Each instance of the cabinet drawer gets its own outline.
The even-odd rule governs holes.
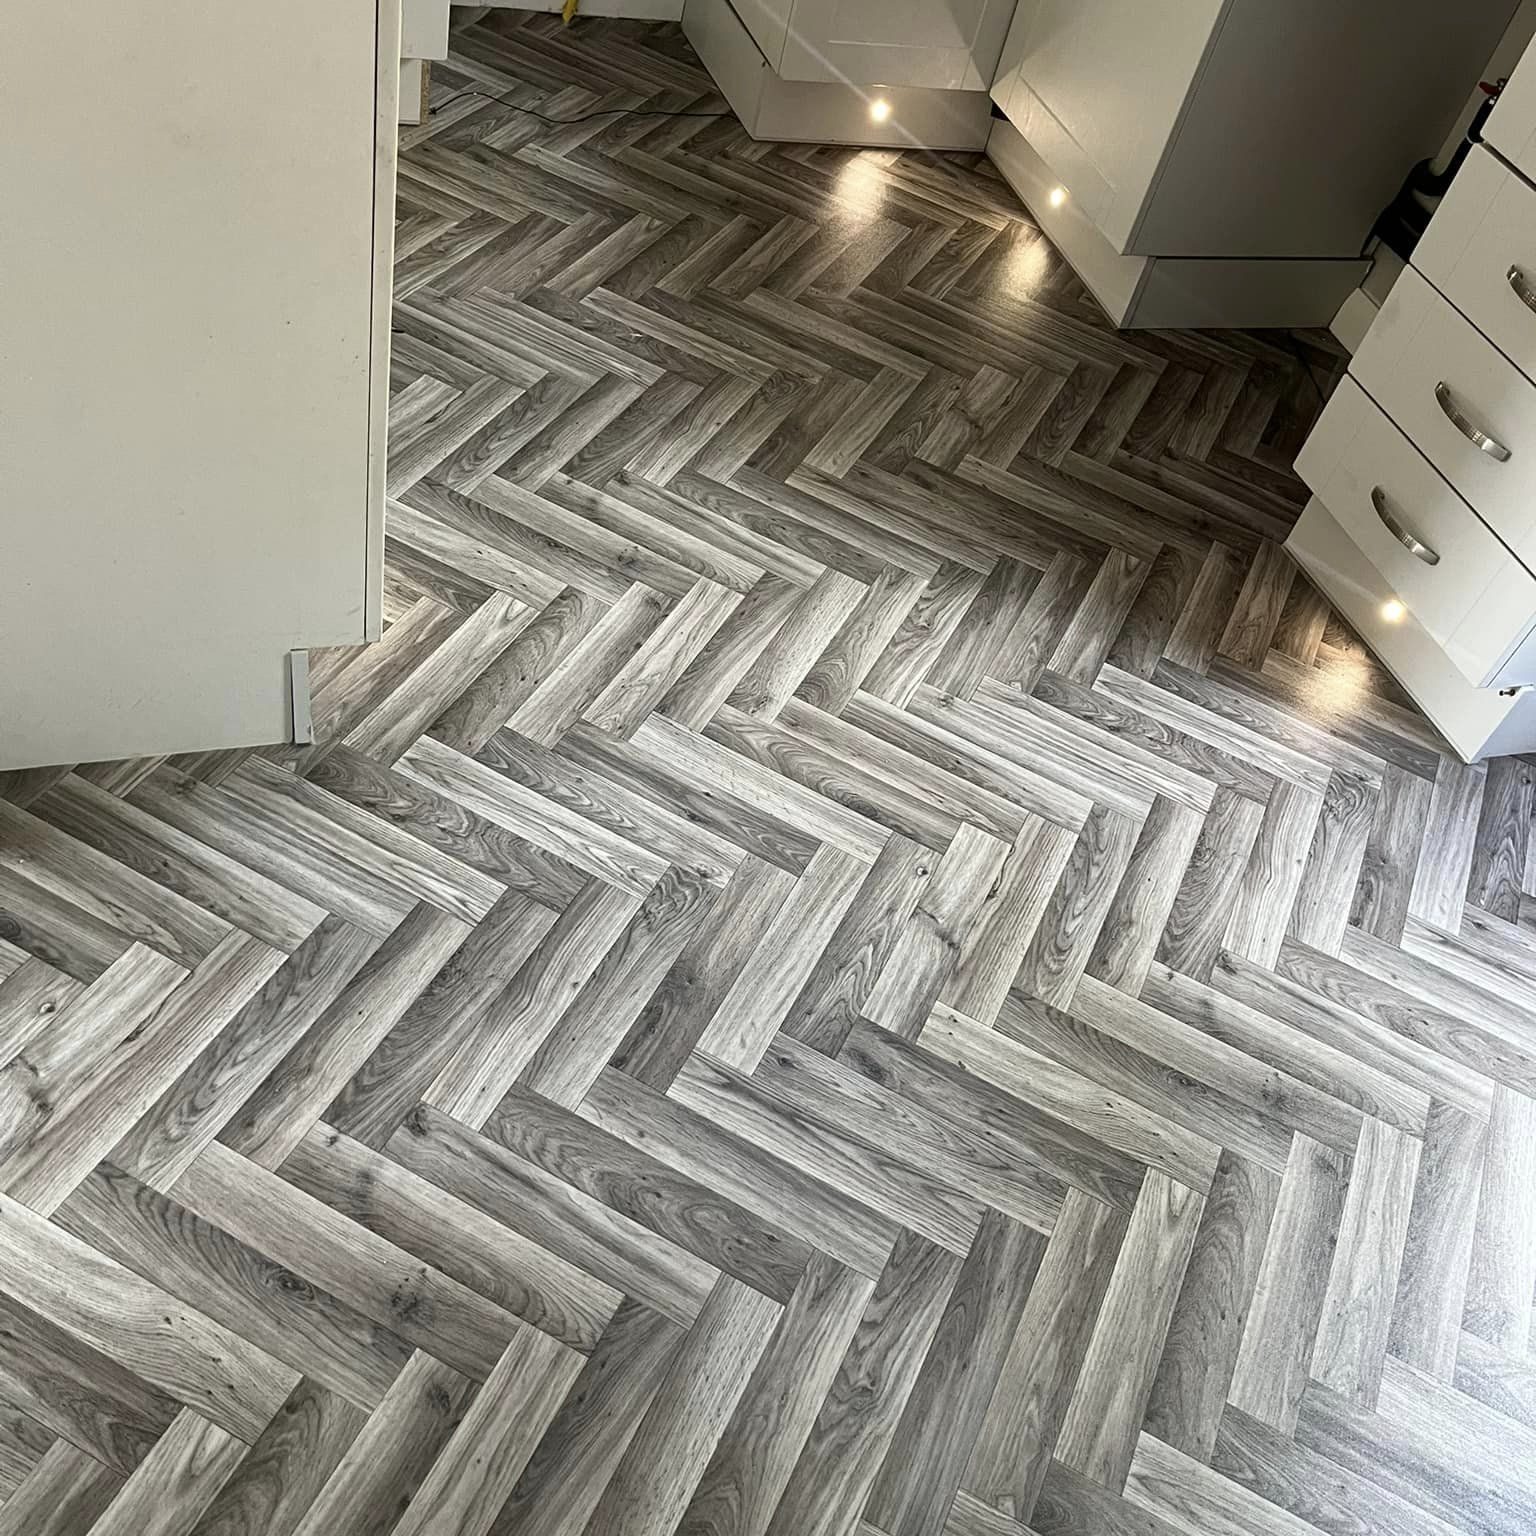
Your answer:
[[[1501,155],[1529,178],[1536,181],[1536,46],[1527,49],[1511,75],[1486,125],[1484,137]]]
[[[1414,253],[1413,264],[1528,377],[1536,379],[1536,274],[1536,191],[1483,147],[1478,145],[1468,157]]]
[[[1354,381],[1343,380],[1298,457],[1296,469],[1406,607],[1471,681],[1480,685],[1494,678],[1536,619],[1536,581]]]
[[[1536,565],[1536,386],[1413,268],[1405,269],[1357,353],[1350,371],[1374,399],[1526,565]],[[1473,437],[1480,432],[1488,441],[1482,447]]]

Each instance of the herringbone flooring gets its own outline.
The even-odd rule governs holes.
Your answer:
[[[14,774],[0,789],[0,1531],[12,1536],[669,1536],[1388,1536],[1536,1530],[1536,915],[1532,764],[1459,765],[1276,547],[1303,496],[1287,467],[1338,361],[1318,338],[1113,334],[983,161],[750,143],[730,119],[619,116],[552,126],[600,107],[718,107],[676,28],[468,13],[430,125],[408,132],[401,184],[387,635],[377,647],[315,658],[315,746]]]

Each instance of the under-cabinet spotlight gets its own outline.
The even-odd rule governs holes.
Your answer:
[[[877,123],[885,123],[891,115],[891,105],[885,98],[877,98],[871,101],[869,108],[870,118]]]
[[[1380,610],[1380,615],[1383,620],[1390,623],[1400,622],[1406,616],[1406,608],[1400,600],[1394,598],[1383,603]]]
[[[1067,190],[1062,186],[1058,185],[1051,190],[1048,195],[1049,206],[1054,209],[1060,208],[1067,201],[1068,195]]]

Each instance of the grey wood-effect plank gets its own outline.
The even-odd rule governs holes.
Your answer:
[[[587,1529],[597,1536],[664,1536],[676,1527],[706,1466],[712,1449],[747,1388],[749,1376],[769,1343],[782,1311],[778,1304],[727,1276],[722,1276],[682,1345],[592,1513]]]
[[[1517,1358],[1529,1351],[1536,1294],[1536,1204],[1530,1196],[1536,1187],[1536,1100],[1497,1084],[1494,1090],[1472,1246],[1464,1322],[1466,1329]]]
[[[416,1104],[496,998],[553,926],[557,914],[510,889],[441,967],[325,1107],[322,1119],[352,1138],[380,1147]]]
[[[604,603],[576,587],[567,587],[535,613],[490,664],[440,712],[429,728],[432,735],[448,746],[473,755],[519,709],[549,671],[553,670],[588,634],[604,612]]]
[[[295,1528],[366,1423],[367,1414],[306,1378],[301,1380],[216,1495],[193,1530],[193,1536],[250,1536],[257,1531],[283,1536]]]
[[[486,1136],[480,1135],[424,1106],[408,1118],[387,1144],[386,1153],[402,1166],[619,1292],[638,1299],[680,1324],[691,1324],[718,1273],[706,1262]]]
[[[98,1160],[142,1117],[275,970],[282,956],[255,941],[231,935],[128,1038],[109,1064],[100,1061],[98,1074],[74,1081],[54,1105],[56,1114],[25,1147],[8,1160],[0,1177],[10,1193],[44,1215],[51,1211]]]
[[[469,757],[426,739],[416,742],[399,764],[399,772],[416,784],[464,807],[467,811],[514,834],[588,876],[637,895],[647,892],[665,869],[663,858],[562,802],[573,797],[578,807],[590,800],[575,786],[565,786],[569,794],[560,794],[560,780],[550,781],[542,757],[535,772],[513,748],[498,749],[499,736],[482,751],[490,754],[487,761]]]
[[[1486,1123],[1438,1100],[1430,1104],[1408,1220],[1387,1346],[1396,1357],[1441,1380],[1452,1380],[1465,1344],[1462,1322],[1487,1135]]]
[[[965,1491],[1019,1523],[1031,1520],[1094,1328],[1094,1324],[1128,1225],[1124,1215],[1078,1191],[1069,1192],[1004,1358],[962,1480]]]
[[[1135,1001],[1086,979],[1078,991],[1087,995],[1072,1015],[1030,998],[1011,997],[1000,1019],[995,1046],[983,1038],[968,1042],[975,1061],[991,1060],[986,1070],[1019,1078],[1015,1093],[1026,1091],[1058,1115],[1129,1156],[1166,1171],[1179,1182],[1203,1192],[1210,1184],[1224,1141],[1269,1167],[1284,1163],[1285,1129],[1267,1114],[1116,1039],[1083,1019],[1111,1015],[1123,1035],[1158,1025]],[[1034,1077],[1034,1087],[1023,1090],[1023,1079]]]
[[[761,1221],[699,1181],[682,1174],[522,1087],[511,1092],[487,1125],[487,1133],[501,1145],[571,1187],[576,1188],[707,1263],[781,1302],[788,1297],[809,1256],[809,1248],[774,1221]]]
[[[926,585],[924,574],[889,565],[881,568],[854,608],[797,686],[795,696],[822,710],[839,713],[861,687],[921,597]]]
[[[1527,1009],[1483,988],[1465,983],[1449,971],[1399,949],[1384,945],[1355,928],[1347,931],[1339,962],[1298,945],[1282,949],[1281,967],[1299,975],[1304,969],[1316,977],[1315,990],[1348,998],[1351,1007],[1428,1046],[1438,1057],[1467,1072],[1481,1073],[1528,1094],[1536,1090],[1536,1056],[1528,1041]]]
[[[212,1421],[249,1442],[255,1438],[300,1376],[213,1320],[177,1302],[169,1293],[102,1255],[6,1196],[0,1196],[0,1287],[15,1300],[132,1371],[179,1402],[199,1409]]]
[[[1258,668],[1275,636],[1296,569],[1289,556],[1275,543],[1264,541],[1253,559],[1233,610],[1218,645],[1218,652],[1245,667]]]
[[[1497,1422],[1492,1415],[1459,1416],[1419,1411],[1387,1394],[1394,1375],[1390,1364],[1383,1385],[1383,1410],[1373,1413],[1318,1384],[1307,1387],[1295,1435],[1298,1444],[1454,1528],[1510,1536],[1529,1528],[1533,1508],[1529,1489],[1515,1480],[1531,1464],[1528,1439],[1511,1447],[1510,1436],[1520,1427]],[[1413,1378],[1423,1387],[1430,1379]]]
[[[735,691],[765,649],[773,641],[799,600],[800,588],[783,577],[768,575],[758,581],[666,692],[658,706],[661,713],[690,729],[701,729]],[[815,675],[814,668],[800,686],[804,688]]]
[[[62,1438],[56,1441],[0,1508],[0,1532],[5,1536],[75,1536],[91,1527],[120,1489],[122,1478]]]
[[[1155,959],[1174,971],[1205,982],[1211,976],[1264,814],[1263,804],[1218,786],[1210,812],[1202,824],[1156,942]],[[1150,969],[1140,977],[1144,989]]]
[[[0,983],[0,1057],[9,1062],[22,1052],[32,1038],[47,1029],[60,1012],[77,998],[84,989],[80,983],[44,962],[19,951],[23,959]]]
[[[283,1164],[283,1179],[365,1228],[578,1352],[590,1353],[623,1297],[618,1291],[389,1159],[323,1125],[314,1127]]]
[[[870,694],[898,706],[906,706],[919,685],[940,662],[971,608],[985,588],[984,573],[959,562],[946,562],[938,569],[899,625],[879,660],[869,670],[861,687]]]
[[[915,1038],[957,967],[963,938],[974,926],[1010,852],[1008,844],[968,824],[962,825],[919,895],[911,917],[892,947],[860,1011],[869,1021],[909,1039]]]
[[[1408,906],[1409,914],[1434,926],[1453,933],[1459,928],[1461,907],[1466,896],[1476,849],[1476,832],[1487,776],[1487,764],[1466,765],[1442,759],[1436,777]]]
[[[356,1528],[390,1528],[420,1486],[438,1455],[463,1418],[475,1395],[475,1383],[421,1350],[414,1353],[382,1403],[346,1449],[294,1530],[292,1536],[324,1536],[350,1523]]]
[[[362,1227],[280,1177],[214,1142],[180,1178],[171,1192],[177,1204],[317,1285],[420,1348],[425,1348],[477,1381],[483,1379],[520,1323],[510,1313]]]
[[[728,700],[746,714],[771,720],[793,694],[832,639],[851,616],[866,591],[862,583],[843,572],[829,569],[819,576],[784,619],[768,648],[761,652],[736,685]]]
[[[911,717],[861,692],[841,717],[796,698],[787,702],[779,723],[799,737],[824,749],[841,763],[860,767],[888,785],[899,787],[952,821],[942,846],[946,846],[960,822],[968,822],[1007,841],[1013,841],[1027,824],[1027,814],[1013,797],[999,793],[979,781],[948,769],[936,755],[924,756],[904,745],[899,723]]]
[[[1536,808],[1536,776],[1528,759],[1500,758],[1489,763],[1469,878],[1468,900],[1479,908],[1508,921],[1518,921],[1522,885],[1530,853],[1533,812]]]
[[[1046,1248],[1045,1238],[1029,1228],[989,1212],[960,1271],[890,1447],[864,1509],[864,1518],[891,1536],[916,1536],[940,1528],[963,1476],[1004,1362],[1004,1351],[1014,1336]]]
[[[1536,1371],[1527,1360],[1514,1360],[1475,1335],[1463,1332],[1458,1346],[1453,1382],[1455,1389],[1504,1417],[1536,1431]]]
[[[612,1071],[603,1074],[579,1107],[582,1117],[689,1178],[707,1173],[713,1188],[763,1219],[779,1225],[858,1272],[871,1277],[878,1275],[889,1256],[900,1226],[880,1212],[769,1149],[761,1148],[668,1095],[661,1095]]]
[[[1312,1378],[1369,1406],[1376,1401],[1388,1340],[1420,1156],[1421,1142],[1382,1122],[1366,1119],[1356,1151],[1310,1369]]]
[[[982,791],[986,798],[971,810],[970,820],[1000,832],[1004,823],[995,809],[995,799],[1058,825],[1080,829],[1092,806],[1091,798],[1081,791],[1016,760],[1011,760],[969,734],[957,734],[947,729],[942,719],[930,720],[894,707],[861,690],[844,710],[842,718],[848,724],[922,764],[939,770],[953,794],[952,781],[957,779]]]
[[[412,897],[379,873],[377,852],[360,838],[348,835],[327,818],[300,810],[290,799],[261,809],[224,788],[206,786],[165,767],[133,791],[128,802],[234,859],[247,863],[277,883],[323,905],[330,914],[384,937],[414,904]]]
[[[1289,1130],[1298,1130],[1348,1156],[1355,1151],[1363,1114],[1324,1079],[1321,1087],[1264,1060],[1263,1045],[1236,1044],[1219,1029],[1207,1030],[1197,1012],[1190,1021],[1157,1007],[1148,996],[1136,1000],[1085,977],[1068,1012],[1092,1033],[1078,1032],[1076,1051],[1064,1027],[1051,1028],[1052,1016],[1037,1006],[1010,1017],[1024,1027],[1018,1031],[1066,1059],[1097,1060],[1109,1083],[1124,1083],[1127,1094],[1233,1149],[1278,1173],[1284,1170],[1290,1147]],[[1391,1093],[1384,1106],[1414,1134],[1423,1130],[1425,1108],[1419,1101],[1397,1114],[1398,1093]],[[1094,1036],[1108,1037],[1130,1048],[1113,1056]]]
[[[1147,562],[1113,549],[1094,577],[1083,600],[1050,657],[1050,668],[1074,682],[1092,683],[1107,654],[1114,636],[1134,602],[1150,569]]]
[[[1215,1472],[1261,1498],[1271,1511],[1271,1522],[1287,1514],[1307,1530],[1354,1531],[1373,1536],[1453,1536],[1453,1527],[1415,1503],[1276,1432],[1230,1406],[1225,1414],[1210,1465]]]
[[[8,869],[0,865],[0,937],[83,985],[94,981],[129,949],[133,942],[127,934]]]
[[[576,1105],[626,1037],[633,1020],[682,950],[700,916],[718,896],[714,888],[692,872],[671,867],[645,899],[551,1031],[546,1033],[519,1076],[523,1085],[547,1098],[570,1107]]]
[[[1162,1344],[1193,1247],[1204,1204],[1203,1196],[1175,1183],[1155,1169],[1148,1172],[1114,1266],[1057,1443],[1057,1460],[1112,1489],[1122,1485],[1129,1468]],[[1134,1315],[1141,1319],[1131,1348],[1120,1318]]]
[[[484,1536],[582,1367],[582,1358],[535,1329],[524,1327],[514,1336],[444,1446],[393,1529],[401,1536],[421,1536],[449,1528],[468,1536]]]
[[[1290,926],[1291,935],[1315,948],[1337,953],[1351,912],[1360,869],[1366,853],[1378,792],[1368,780],[1344,770],[1332,774],[1320,809],[1312,843],[1297,891]]]
[[[1087,961],[1085,974],[1134,995],[1140,991],[1206,821],[1195,811],[1160,796],[1155,800],[1141,828]]]
[[[1326,1298],[1331,1256],[1343,1214],[1346,1180],[1342,1157],[1298,1134],[1281,1187],[1229,1393],[1229,1402],[1275,1430],[1293,1434]]]
[[[1000,1155],[1023,1166],[1039,1165],[1052,1178],[1090,1193],[1104,1202],[1129,1210],[1138,1189],[1145,1166],[1135,1158],[1013,1092],[1011,1081],[999,1081],[1010,1069],[1031,1068],[1036,1058],[1020,1049],[989,1052],[999,1064],[989,1073],[975,1070],[992,1032],[950,1013],[944,1019],[951,1036],[914,1044],[872,1026],[856,1026],[842,1057],[855,1070],[897,1092],[944,1121],[979,1127],[997,1142]],[[971,1048],[968,1054],[959,1049],[961,1039]]]
[[[217,917],[284,952],[295,950],[326,915],[323,908],[302,896],[277,887],[254,870],[211,849],[122,800],[73,775],[56,784],[32,803],[35,814],[114,861],[161,885]]]
[[[743,859],[717,900],[708,906],[693,931],[612,1052],[613,1066],[663,1093],[731,992],[738,978],[764,945],[796,883],[788,872],[754,858]]]
[[[1278,783],[1270,796],[1237,896],[1224,940],[1224,947],[1262,966],[1273,967],[1291,924],[1305,874],[1308,855],[1316,838],[1325,798],[1288,783]]]
[[[170,889],[152,882],[137,871],[6,801],[0,801],[0,868],[8,868],[50,894],[77,906],[93,919],[189,969],[206,956],[230,930],[226,922]]]
[[[260,1082],[336,998],[379,946],[377,937],[329,917],[260,986],[112,1150],[110,1161],[163,1193],[218,1133]]]
[[[247,1447],[238,1437],[185,1408],[131,1475],[91,1528],[101,1536],[185,1536],[237,1467]]]
[[[596,728],[627,736],[660,701],[742,601],[738,592],[703,580],[684,595],[636,653],[619,669],[588,707],[583,717]]]
[[[1053,1227],[1066,1187],[1052,1174],[1020,1156],[1018,1147],[987,1124],[979,1096],[972,1118],[964,1120],[930,1108],[886,1087],[879,1079],[883,1055],[878,1037],[894,1038],[862,1021],[849,1036],[844,1061],[836,1062],[786,1036],[778,1037],[754,1073],[754,1080],[780,1100],[930,1173],[938,1182],[975,1194],[988,1206],[1044,1233]]]
[[[864,753],[830,749],[826,739],[836,733],[802,710],[796,714],[821,740],[813,739],[785,719],[787,708],[773,721],[757,720],[726,704],[702,731],[703,737],[831,802],[844,806],[892,832],[911,837],[940,852],[949,846],[956,834],[963,808],[917,792],[873,770]]]
[[[661,715],[652,715],[636,734],[634,745],[659,761],[667,773],[694,791],[714,799],[726,796],[742,801],[820,843],[828,843],[866,862],[873,862],[890,832],[853,809],[841,806],[727,748],[681,728]]]
[[[994,1023],[1055,889],[1078,841],[1071,830],[1032,818],[1020,832],[960,944],[956,963],[938,998],[959,1013],[984,1024]]]
[[[547,746],[553,745],[599,696],[615,671],[637,653],[665,614],[666,600],[637,582],[607,612],[521,703],[505,722],[509,727]]]
[[[367,960],[328,1007],[309,1026],[220,1133],[221,1142],[264,1168],[278,1168],[339,1092],[463,942],[470,930],[460,921],[425,905],[419,906]]]
[[[583,1529],[661,1384],[684,1335],[678,1325],[636,1302],[623,1302],[522,1471],[490,1529],[497,1536],[544,1536]]]
[[[967,1253],[982,1215],[979,1201],[951,1188],[862,1139],[801,1110],[798,1105],[780,1098],[755,1077],[748,1078],[703,1056],[695,1056],[679,1073],[668,1094],[680,1103],[831,1186],[846,1191],[861,1204],[955,1253]]]
[[[1261,1261],[1280,1189],[1280,1180],[1269,1172],[1230,1154],[1224,1154],[1205,1204],[1182,1285],[1170,1318],[1167,1338],[1148,1399],[1144,1423],[1146,1433],[1200,1461],[1209,1462],[1223,1424],[1224,1409],[1259,1274]]]
[[[408,1359],[411,1350],[401,1339],[341,1301],[108,1164],[102,1164],[75,1191],[53,1218],[63,1230],[207,1315],[365,1411],[375,1407]]]
[[[175,1418],[180,1406],[174,1396],[148,1383],[137,1373],[22,1304],[0,1296],[0,1322],[6,1347],[0,1366],[0,1390],[7,1403],[64,1445],[121,1477],[130,1473]]]
[[[762,1536],[786,1487],[804,1445],[874,1291],[874,1281],[819,1255],[813,1255],[749,1381],[678,1525],[679,1536],[698,1536],[728,1530],[747,1536]]]
[[[871,867],[835,848],[826,845],[818,851],[765,930],[753,954],[746,959],[696,1044],[701,1053],[726,1065],[748,1072],[754,1067],[795,1002],[855,902]]]
[[[1137,824],[1126,816],[1095,806],[1086,819],[1013,980],[1014,988],[1059,1007],[1068,1003],[1089,963],[1117,889],[1129,865],[1138,833]]]
[[[903,1233],[878,1281],[768,1528],[768,1536],[785,1536],[791,1532],[825,1536],[848,1529],[864,1507],[899,1428],[901,1418],[938,1329],[961,1266],[960,1259],[909,1233]]]
[[[633,894],[593,881],[561,916],[488,1008],[424,1093],[423,1101],[475,1127],[482,1126],[508,1088],[518,1079],[642,904]]]

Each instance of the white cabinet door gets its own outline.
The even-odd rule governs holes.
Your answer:
[[[1536,45],[1528,48],[1511,74],[1486,124],[1484,136],[1488,143],[1528,178],[1536,180]]]
[[[0,97],[7,105],[0,164],[6,211],[0,222],[0,768],[268,743],[289,737],[288,651],[362,640],[377,626],[382,549],[382,460],[399,0],[264,0],[255,6],[194,0],[54,0],[0,7]]]
[[[1015,0],[795,0],[779,68],[784,79],[851,82],[856,84],[984,91],[990,86]]]
[[[777,71],[781,63],[794,0],[732,0],[732,8],[751,34],[755,42],[773,68]]]
[[[1051,166],[1070,195],[1119,251],[1124,249],[1228,0],[1179,0],[1178,5],[1152,5],[1143,0],[1019,0],[993,89],[994,98],[1038,155]]]

